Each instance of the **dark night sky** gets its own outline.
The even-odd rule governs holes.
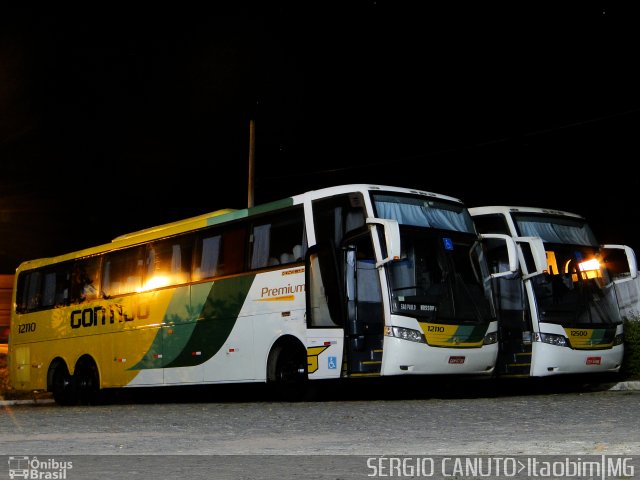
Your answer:
[[[640,16],[632,7],[576,2],[571,8],[537,2],[515,8],[508,2],[481,2],[417,8],[382,1],[353,3],[347,8],[318,3],[302,9],[294,3],[266,3],[234,12],[182,7],[143,9],[0,9],[0,272],[11,273],[23,259],[59,254],[107,241],[122,233],[223,208],[245,208],[247,200],[247,169],[250,118],[256,121],[256,204],[317,188],[351,182],[394,184],[460,197],[467,205],[496,204],[530,205],[574,211],[588,217],[602,242],[629,244],[640,252],[637,199],[640,119]]]

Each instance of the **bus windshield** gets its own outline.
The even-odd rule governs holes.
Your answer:
[[[545,242],[567,244],[590,246],[596,247],[598,243],[589,225],[583,220],[573,218],[549,216],[548,214],[513,214],[514,221],[521,236],[528,236],[539,237]]]
[[[616,294],[606,269],[601,268],[597,248],[546,243],[545,246],[548,263],[548,271],[532,278],[534,293],[541,322],[554,323],[567,327],[608,326],[622,322],[617,304]]]
[[[487,275],[479,246],[474,235],[404,227],[401,231],[402,257],[399,261],[391,262],[388,270],[392,299],[392,310],[396,313],[421,317],[426,321],[445,323],[488,323],[495,317],[490,289],[486,288],[476,274]]]
[[[380,218],[397,220],[400,225],[407,225],[434,228],[475,234],[475,229],[470,215],[465,207],[457,203],[437,199],[425,198],[421,196],[413,196],[385,193],[376,193],[372,195],[377,215]]]
[[[372,195],[378,217],[397,220],[401,230],[402,258],[389,266],[389,278],[392,295],[392,312],[401,314],[417,316],[429,322],[454,323],[464,322],[475,323],[488,323],[495,317],[491,291],[481,279],[488,276],[485,262],[473,223],[467,209],[459,204],[440,199],[385,193]]]

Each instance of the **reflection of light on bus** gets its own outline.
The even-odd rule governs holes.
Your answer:
[[[578,269],[581,273],[582,278],[587,279],[597,279],[602,277],[600,262],[594,258],[589,260],[578,263]],[[565,263],[564,270],[565,273],[571,273],[571,277],[573,282],[578,282],[578,276],[577,272],[573,271],[570,266],[572,261],[573,260],[569,260]]]
[[[601,267],[599,261],[594,258],[580,263],[578,265],[580,271],[585,273],[587,278],[597,278],[601,277]]]
[[[143,286],[140,291],[145,291],[170,285],[170,280],[168,276],[154,276],[147,280]]]
[[[570,259],[565,262],[562,269],[558,268],[556,256],[554,251],[546,251],[547,264],[547,272],[551,274],[566,273],[572,273],[572,281],[578,282],[577,273],[573,272],[570,267],[572,260]],[[601,263],[595,258],[594,258],[578,263],[578,270],[583,273],[583,278],[588,279],[596,279],[602,277]]]
[[[546,251],[545,254],[546,254],[547,262],[547,272],[550,274],[555,274],[559,273],[559,271],[557,265],[555,254],[555,252],[551,251]]]

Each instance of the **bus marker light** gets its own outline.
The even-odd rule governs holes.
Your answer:
[[[601,357],[587,357],[586,362],[587,365],[601,365]]]
[[[202,354],[201,351],[193,351],[192,354],[192,356],[200,356]]]
[[[156,359],[160,359],[162,358],[162,354],[155,354],[152,356]]]
[[[450,356],[448,362],[450,364],[463,364],[465,361],[465,356]]]

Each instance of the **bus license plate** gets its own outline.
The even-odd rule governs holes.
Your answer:
[[[465,361],[465,356],[450,356],[448,362],[450,364],[463,364]]]
[[[587,357],[586,362],[587,365],[601,365],[601,357]]]

